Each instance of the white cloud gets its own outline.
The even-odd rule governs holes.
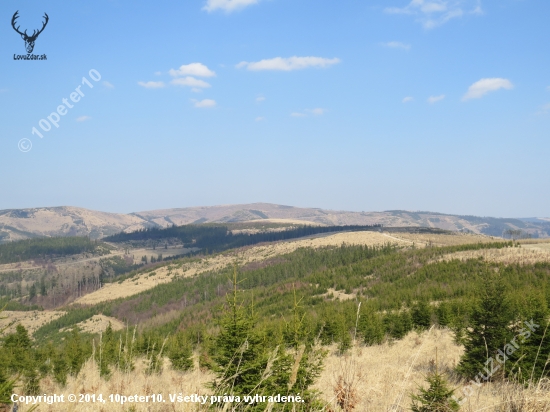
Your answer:
[[[266,120],[265,117],[259,116],[260,117],[256,117],[255,121],[258,122],[264,121]]]
[[[402,103],[406,103],[410,102],[414,100],[414,98],[410,96],[408,96],[402,99]]]
[[[305,117],[309,115],[307,114],[310,114],[314,116],[319,116],[324,114],[328,111],[327,110],[322,108],[316,108],[312,109],[306,109],[302,112],[292,112],[291,115],[293,117]]]
[[[162,75],[162,72],[161,71],[157,71],[154,73],[157,77],[158,76]]]
[[[165,87],[164,81],[163,83],[162,81],[154,82],[156,81],[142,82],[141,81],[137,84],[145,88],[150,88],[152,89],[157,88],[161,88]]]
[[[549,113],[550,113],[550,103],[546,103],[548,104],[543,105],[538,112],[534,113],[537,115],[543,115]]]
[[[258,3],[258,0],[207,0],[206,5],[202,9],[208,12],[212,12],[218,10],[223,10],[227,12],[231,12]]]
[[[455,18],[459,18],[466,14],[472,14],[479,15],[484,14],[481,5],[481,0],[411,0],[408,5],[401,7],[389,7],[384,9],[385,12],[391,14],[404,14],[417,16],[417,21],[421,23],[425,29],[431,29],[442,25]]]
[[[211,87],[211,85],[203,80],[197,79],[191,76],[186,76],[188,77],[172,79],[171,84],[179,86],[186,86],[194,88],[207,88]]]
[[[83,122],[91,119],[91,117],[89,116],[83,115],[85,116],[81,116],[76,119],[77,122]]]
[[[259,97],[255,97],[257,98],[255,99],[257,103],[259,103],[264,101],[267,99],[263,96],[257,96]]]
[[[104,81],[103,84],[105,87],[110,89],[114,88],[114,85],[107,81]]]
[[[483,97],[487,93],[501,89],[505,89],[509,90],[514,88],[513,84],[507,79],[499,78],[484,78],[471,85],[462,100],[465,101],[470,99],[474,99]]]
[[[179,66],[181,67],[178,70],[172,69],[169,70],[169,74],[174,77],[183,76],[188,76],[186,75],[201,77],[213,77],[217,74],[206,66],[201,63],[191,63],[191,64]]]
[[[390,41],[392,42],[381,43],[381,45],[385,47],[392,48],[407,50],[410,50],[411,46],[411,45],[396,41]]]
[[[326,111],[326,109],[320,108],[317,108],[313,109],[306,109],[306,112],[308,112],[316,116],[321,115],[323,115]]]
[[[194,102],[194,106],[198,108],[211,108],[216,106],[216,101],[211,99],[204,99],[200,101],[195,100],[191,100]]]
[[[270,59],[266,59],[256,62],[248,62],[244,61],[236,65],[237,68],[241,68],[245,67],[249,70],[255,71],[266,70],[270,70],[289,71],[303,69],[310,67],[327,67],[335,64],[340,63],[340,59],[336,58],[331,59],[311,56],[307,57],[302,57],[292,56],[294,57],[286,58],[278,57]]]
[[[435,103],[444,99],[445,97],[445,95],[441,95],[437,96],[430,96],[427,101],[431,104]]]

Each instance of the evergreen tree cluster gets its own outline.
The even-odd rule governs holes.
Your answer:
[[[53,237],[51,238],[39,238],[16,241],[4,244],[0,244],[0,264],[12,263],[35,259],[46,259],[83,253],[108,254],[109,250],[102,242],[90,240],[90,237]]]
[[[156,228],[148,228],[128,233],[123,232],[105,238],[104,241],[117,242],[150,241],[155,244],[167,239],[176,239],[188,247],[194,247],[204,249],[210,252],[218,252],[229,249],[257,244],[263,242],[270,242],[291,239],[325,233],[341,231],[354,231],[379,230],[381,226],[375,225],[318,226],[303,226],[295,227],[282,231],[275,231],[251,234],[245,233],[233,234],[228,226],[215,224],[172,226],[164,229]]]

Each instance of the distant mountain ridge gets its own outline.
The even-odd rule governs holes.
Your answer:
[[[69,236],[84,235],[97,239],[123,231],[127,232],[149,227],[166,227],[174,225],[209,223],[228,223],[271,219],[326,225],[352,225],[381,224],[385,226],[420,226],[438,228],[454,231],[468,231],[500,237],[506,229],[520,230],[534,237],[550,237],[550,218],[500,218],[451,215],[432,212],[395,210],[380,212],[359,212],[337,211],[314,208],[303,208],[265,203],[249,204],[178,208],[146,211],[127,214],[121,214],[96,211],[71,206],[0,210],[0,243],[29,238],[47,236]]]

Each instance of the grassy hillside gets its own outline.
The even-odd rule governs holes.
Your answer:
[[[257,382],[262,391],[302,392],[308,399],[304,410],[320,410],[320,399],[311,388],[321,371],[326,350],[339,357],[360,349],[400,341],[414,331],[421,334],[435,326],[450,329],[456,346],[467,345],[481,317],[483,290],[495,298],[508,340],[518,333],[517,326],[534,317],[545,322],[550,301],[550,259],[525,248],[538,245],[496,241],[452,246],[419,248],[411,241],[407,246],[388,243],[376,246],[346,245],[314,249],[306,248],[237,266],[232,265],[186,278],[178,277],[132,296],[86,306],[73,305],[63,308],[66,312],[34,332],[35,343],[27,343],[25,360],[17,361],[9,341],[26,339],[24,330],[19,329],[8,337],[0,353],[0,369],[9,374],[19,370],[25,371],[23,380],[31,392],[33,379],[50,379],[62,386],[78,374],[92,354],[102,380],[137,369],[146,375],[162,374],[170,369],[186,371],[199,364],[212,393],[227,390],[224,372],[232,368],[232,359],[246,339],[249,356],[241,359],[247,366],[246,372],[238,368],[233,372],[244,378],[235,386],[248,392],[250,380]],[[121,321],[130,327],[122,331],[106,330],[101,339],[70,328],[99,314]],[[164,268],[174,271],[199,257],[172,260],[154,268],[140,269],[133,275],[136,281]],[[511,365],[501,377],[512,383],[527,378]],[[515,364],[526,368],[531,346],[526,346]],[[453,365],[448,367],[449,376],[457,381],[467,373]],[[550,371],[537,369],[536,379],[550,375]],[[520,250],[530,260],[516,260]],[[270,367],[269,379],[259,378]],[[261,404],[243,410],[263,410]],[[293,362],[296,368],[296,377],[291,373]],[[544,348],[544,359],[550,354]]]

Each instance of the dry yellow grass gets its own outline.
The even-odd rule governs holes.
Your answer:
[[[338,291],[332,288],[328,288],[327,292],[319,296],[327,297],[331,297],[334,300],[338,300],[343,301],[348,300],[352,300],[356,299],[356,295],[355,293],[347,294],[343,291]]]
[[[270,218],[268,219],[254,220],[242,222],[243,223],[259,223],[263,224],[270,223],[277,223],[293,225],[298,225],[321,226],[326,226],[325,224],[317,222],[305,220],[293,219],[286,219]]]
[[[56,319],[65,314],[63,311],[2,311],[0,322],[0,329],[12,323],[14,324],[5,330],[5,333],[11,333],[15,331],[16,326],[20,323],[28,330],[29,334],[31,334],[43,325]]]
[[[418,385],[423,383],[424,377],[435,360],[437,346],[439,371],[454,367],[462,354],[462,348],[453,342],[452,335],[448,330],[433,330],[420,335],[412,332],[402,340],[397,342],[368,347],[356,347],[347,356],[338,356],[336,348],[331,351],[331,355],[325,360],[325,369],[315,387],[321,391],[326,402],[334,404],[333,389],[341,375],[348,381],[355,378],[358,400],[357,411],[388,411],[392,405],[398,406],[404,410],[408,410],[410,402],[409,394],[416,389]]]
[[[545,242],[544,242],[522,243],[521,247],[525,249],[546,251],[550,252],[550,243],[547,239]]]
[[[428,245],[437,246],[452,246],[464,244],[488,243],[501,241],[505,242],[506,240],[489,236],[474,234],[465,234],[461,233],[451,234],[425,234],[403,233],[391,233],[392,238],[410,242],[414,242],[416,246],[424,246]]]
[[[99,315],[95,315],[88,319],[82,322],[80,322],[76,325],[84,332],[91,333],[97,333],[104,332],[107,328],[110,321],[112,329],[116,331],[124,329],[125,327],[124,323],[115,318],[106,316],[101,314]]]
[[[55,412],[60,411],[90,412],[133,411],[162,412],[173,411],[197,411],[196,405],[188,403],[170,403],[168,394],[182,394],[186,395],[199,394],[203,396],[211,392],[205,388],[207,382],[213,378],[210,373],[200,371],[198,368],[190,372],[184,373],[173,371],[169,366],[169,361],[165,359],[165,366],[161,374],[155,375],[146,375],[144,362],[137,362],[135,370],[129,373],[115,371],[108,381],[100,377],[96,363],[90,359],[86,363],[77,377],[69,377],[66,387],[61,387],[49,377],[41,380],[41,389],[43,393],[65,395],[65,399],[71,394],[102,394],[107,403],[70,403],[46,405],[42,403],[39,411]],[[112,403],[108,400],[109,394],[117,394],[126,396],[162,394],[166,402],[162,403],[128,403],[124,405]],[[20,407],[20,411],[27,410]]]
[[[390,238],[382,233],[366,231],[368,232],[353,232],[339,233],[327,236],[320,236],[241,249],[202,259],[197,262],[187,264],[181,267],[172,264],[124,281],[120,283],[107,284],[101,289],[77,299],[74,303],[89,304],[94,304],[123,297],[131,296],[154,287],[159,284],[170,282],[175,277],[190,277],[208,271],[221,269],[236,262],[241,265],[252,262],[262,261],[279,255],[292,252],[299,248],[306,247],[317,248],[327,246],[338,246],[344,243],[349,244],[374,245],[388,243],[397,243],[408,245],[407,241]]]
[[[325,369],[315,385],[327,406],[326,410],[341,411],[336,405],[334,389],[341,375],[344,380],[353,381],[358,403],[355,412],[410,411],[410,393],[417,392],[418,385],[425,385],[425,375],[434,370],[437,350],[437,365],[440,372],[447,373],[455,367],[463,351],[462,347],[455,344],[451,332],[445,329],[433,329],[420,335],[413,331],[401,341],[370,347],[358,345],[346,356],[339,356],[335,347],[331,348],[330,354],[325,361]],[[103,394],[104,398],[109,394],[132,395],[146,395],[161,393],[166,401],[162,404],[149,404],[130,403],[123,406],[111,403],[101,404],[86,403],[82,404],[42,405],[40,411],[74,411],[91,412],[138,411],[159,412],[163,411],[186,412],[207,410],[195,404],[171,403],[167,395],[180,393],[184,395],[198,394],[203,395],[211,394],[206,385],[214,376],[197,368],[190,372],[182,373],[171,370],[167,359],[161,374],[149,376],[145,374],[144,364],[139,362],[134,372],[127,374],[116,371],[108,382],[101,378],[94,362],[90,359],[76,378],[69,378],[67,386],[62,388],[49,377],[41,382],[41,392],[48,394],[75,394],[88,393]],[[532,390],[496,383],[487,383],[477,390],[467,399],[462,408],[461,412],[541,412],[550,410],[550,393],[547,386]],[[451,384],[460,396],[463,383],[451,380]]]
[[[541,239],[523,239],[517,240],[517,242],[523,245],[526,244],[545,244],[546,246],[550,246],[550,239],[548,238],[543,238]]]
[[[541,248],[523,246],[519,248],[486,249],[473,251],[462,251],[446,255],[440,258],[439,261],[449,261],[455,259],[461,260],[476,259],[480,257],[489,262],[509,264],[518,264],[522,265],[527,264],[533,264],[539,262],[550,262],[550,249],[546,250]]]

